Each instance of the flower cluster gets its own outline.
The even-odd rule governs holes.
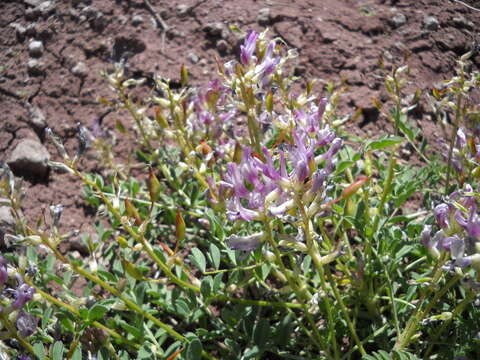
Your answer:
[[[426,225],[422,232],[422,242],[429,251],[432,256],[439,258],[442,253],[448,253],[451,261],[451,267],[465,268],[471,266],[480,270],[480,217],[478,213],[478,204],[472,189],[471,185],[466,185],[464,190],[456,191],[449,196],[448,201],[435,207],[434,214],[439,230],[431,237],[432,225]]]
[[[231,195],[227,202],[227,216],[232,221],[239,219],[249,221],[256,219],[262,219],[266,216],[281,216],[301,204],[306,207],[308,216],[314,216],[320,210],[321,202],[325,200],[326,178],[333,171],[335,160],[335,155],[342,146],[342,142],[328,126],[320,130],[317,125],[309,127],[304,126],[303,121],[317,117],[317,123],[321,117],[321,112],[314,115],[297,112],[294,117],[295,126],[291,132],[292,139],[275,148],[269,149],[263,145],[261,154],[257,153],[248,146],[244,146],[240,163],[230,162],[227,166],[227,171],[221,184],[226,188],[231,190]],[[323,153],[319,150],[327,146],[328,150]]]
[[[457,132],[456,140],[452,155],[452,163],[453,167],[459,174],[463,174],[468,173],[472,170],[479,165],[480,159],[480,145],[474,140],[478,139],[478,134],[471,135],[469,131],[464,129],[460,127]]]

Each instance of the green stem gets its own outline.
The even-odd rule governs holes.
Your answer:
[[[303,309],[303,305],[298,303],[284,302],[275,302],[260,300],[255,300],[236,298],[224,295],[218,295],[213,297],[212,301],[220,301],[224,302],[229,301],[242,304],[248,305],[252,305],[265,307],[282,308],[299,309]]]
[[[149,151],[152,152],[153,148],[144,129],[143,125],[141,120],[137,114],[130,100],[123,90],[123,88],[120,88],[119,91],[120,99],[133,118]]]
[[[166,263],[161,260],[155,253],[152,247],[141,234],[138,233],[123,220],[121,215],[108,198],[103,193],[99,186],[95,182],[88,179],[76,169],[72,169],[79,178],[86,184],[95,189],[108,209],[110,213],[114,216],[116,220],[120,222],[125,230],[137,241],[142,244],[146,252],[159,267],[169,279],[172,282],[181,287],[190,289],[198,293],[200,291],[199,287],[185,281],[175,276]]]
[[[71,313],[79,317],[81,316],[77,308],[74,307],[59,300],[45,292],[38,287],[26,278],[25,279],[25,283],[32,287],[36,288],[36,293],[40,294],[43,298],[49,302],[67,310]],[[104,331],[121,342],[125,343],[130,346],[138,350],[141,346],[138,344],[132,342],[125,338],[114,330],[104,325],[97,321],[93,321],[92,325]]]
[[[347,323],[348,327],[356,345],[362,356],[366,355],[366,352],[361,341],[360,340],[356,332],[355,327],[348,313],[348,310],[345,305],[333,278],[328,267],[326,269],[327,277],[328,279],[336,299],[344,316],[344,318]]]
[[[373,227],[373,234],[375,234],[378,229],[380,219],[384,212],[384,207],[388,197],[391,191],[391,187],[394,175],[394,170],[396,163],[395,153],[395,149],[391,151],[389,161],[387,178],[384,186],[384,190],[378,206],[378,213],[374,220]]]
[[[442,323],[442,324],[437,330],[434,336],[428,341],[429,345],[425,354],[424,357],[425,360],[429,359],[429,356],[436,342],[440,336],[449,324],[459,315],[464,311],[467,305],[471,303],[471,301],[475,299],[475,294],[469,292],[464,300],[461,301],[455,308],[450,318]]]
[[[454,127],[451,136],[450,140],[448,157],[447,164],[447,172],[445,186],[444,195],[447,196],[448,194],[449,185],[451,176],[452,164],[453,151],[458,130],[461,116],[461,112],[462,96],[460,93],[457,98]]]
[[[444,254],[441,259],[437,263],[434,271],[434,275],[431,284],[426,292],[423,293],[413,314],[410,318],[403,332],[398,336],[394,349],[402,352],[409,343],[412,336],[413,336],[417,329],[419,322],[423,320],[424,317],[427,312],[422,310],[423,307],[426,300],[431,294],[434,290],[443,273],[442,267],[445,261],[446,255]],[[434,300],[438,300],[439,296],[435,296],[431,303],[428,306],[426,310],[430,311],[434,304]],[[447,290],[450,285],[451,287],[450,281],[440,292],[442,296]]]

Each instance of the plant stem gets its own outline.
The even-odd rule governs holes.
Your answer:
[[[358,349],[362,356],[366,355],[366,352],[361,341],[360,340],[356,332],[355,327],[353,323],[350,318],[350,315],[348,314],[348,310],[345,305],[331,274],[329,269],[327,266],[326,271],[328,279],[336,299],[344,316],[345,321],[346,321],[351,334],[358,348]]]
[[[451,174],[452,167],[452,163],[453,151],[458,130],[461,116],[462,94],[458,94],[456,105],[455,117],[454,128],[453,128],[450,140],[448,157],[447,164],[447,172],[445,186],[444,195],[447,196],[448,192]]]
[[[441,334],[452,321],[465,310],[466,306],[471,303],[472,300],[475,299],[475,293],[469,292],[465,298],[456,306],[450,318],[442,323],[442,324],[437,330],[434,336],[428,341],[429,345],[423,359],[427,360],[431,352],[436,341],[437,341]]]
[[[427,291],[423,293],[413,314],[410,318],[404,330],[398,337],[395,345],[393,350],[403,351],[408,345],[412,336],[413,336],[417,329],[419,322],[423,319],[427,312],[422,310],[426,299],[430,296],[441,277],[443,273],[442,267],[445,261],[446,255],[444,254],[441,259],[437,263],[434,271],[434,275],[430,286]],[[437,299],[447,291],[450,285],[450,281],[440,292],[440,296],[435,296],[431,303],[428,306],[426,310],[430,311],[434,304],[434,299],[436,303]]]
[[[375,234],[378,229],[380,219],[383,214],[386,201],[391,191],[391,187],[394,175],[394,170],[396,163],[395,153],[396,149],[393,149],[390,154],[387,178],[384,185],[384,190],[378,206],[378,213],[374,220],[372,233]]]
[[[43,298],[49,302],[67,310],[73,314],[79,317],[80,314],[77,308],[62,301],[55,298],[42,290],[25,277],[24,279],[25,283],[26,283],[30,286],[35,288],[36,293],[40,294]],[[114,330],[104,325],[97,321],[93,321],[92,325],[104,331],[113,337],[124,343],[125,343],[134,348],[138,350],[140,347],[140,345],[132,342],[125,338]]]

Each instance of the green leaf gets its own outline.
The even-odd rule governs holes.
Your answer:
[[[355,161],[349,160],[343,160],[345,161],[340,161],[336,166],[336,170],[335,172],[337,175],[340,174],[346,169],[354,165],[355,163]]]
[[[72,356],[71,360],[82,360],[82,351],[80,345],[78,345],[75,350]]]
[[[88,314],[88,318],[90,321],[94,321],[98,320],[103,319],[103,318],[105,314],[108,310],[108,308],[100,304],[95,304],[89,309]]]
[[[51,354],[52,360],[63,360],[64,346],[62,342],[58,341],[52,346]]]
[[[401,137],[388,137],[390,138],[378,139],[380,140],[375,140],[368,142],[366,146],[366,150],[380,150],[403,142],[404,139]]]
[[[202,349],[203,351],[202,345],[199,339],[195,337],[188,345],[186,351],[186,355],[185,353],[186,360],[199,360],[201,359]]]
[[[209,253],[210,251],[211,261],[213,266],[216,271],[218,269],[220,264],[221,254],[219,249],[215,244],[211,243],[210,246]]]
[[[136,338],[140,339],[143,338],[143,331],[135,327],[130,325],[124,321],[123,320],[119,320],[121,321],[118,321],[121,327],[129,333]]]
[[[217,273],[219,274],[215,275],[213,283],[212,290],[215,293],[217,293],[220,288],[220,287],[222,283],[223,277],[223,273]]]
[[[210,296],[213,286],[213,280],[211,276],[207,276],[209,277],[204,278],[201,283],[200,290],[203,297],[207,298]]]
[[[175,309],[179,315],[184,316],[188,316],[190,313],[190,309],[187,303],[184,299],[179,299],[175,300]]]
[[[191,254],[190,258],[196,267],[203,273],[205,272],[206,268],[206,259],[203,253],[197,248],[192,248],[191,250],[192,256]]]
[[[254,329],[253,336],[254,343],[260,347],[261,348],[265,347],[267,341],[270,335],[270,327],[268,321],[264,318],[260,318],[257,322]]]
[[[46,358],[45,354],[45,350],[43,344],[41,343],[37,343],[33,345],[33,351],[38,360],[42,360]]]

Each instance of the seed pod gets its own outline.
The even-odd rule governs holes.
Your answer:
[[[141,218],[137,210],[131,202],[131,201],[127,199],[126,198],[124,202],[125,204],[125,208],[127,215],[135,220],[135,225],[139,226],[143,223],[142,222]]]
[[[149,172],[149,176],[147,180],[147,186],[149,191],[150,199],[152,202],[156,202],[158,199],[161,189],[161,184],[158,179],[155,175],[154,171],[150,167]]]

